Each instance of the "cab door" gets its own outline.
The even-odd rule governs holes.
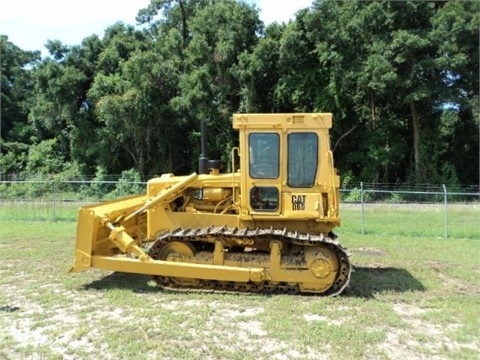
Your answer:
[[[282,140],[280,132],[266,131],[259,130],[255,131],[247,131],[246,138],[248,144],[247,185],[246,190],[248,194],[248,206],[249,210],[252,215],[256,214],[260,217],[264,216],[268,217],[281,212],[281,198],[282,154]]]
[[[286,183],[283,189],[282,196],[284,207],[283,215],[287,218],[292,219],[317,219],[323,217],[324,211],[324,205],[321,193],[322,189],[318,181],[319,179],[318,175],[320,167],[320,149],[319,136],[316,131],[299,129],[290,131],[286,134],[287,159],[286,168]]]

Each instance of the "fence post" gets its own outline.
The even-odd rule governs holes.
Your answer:
[[[361,193],[361,207],[362,225],[362,236],[365,235],[365,224],[364,207],[364,194],[363,183],[362,181],[360,185]]]
[[[55,181],[53,181],[52,184],[52,221],[55,221],[56,215],[56,190]]]
[[[447,239],[448,237],[448,216],[447,207],[448,203],[447,196],[447,190],[445,184],[441,184],[443,185],[444,195],[444,238]]]

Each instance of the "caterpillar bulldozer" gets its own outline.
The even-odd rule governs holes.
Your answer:
[[[209,159],[206,154],[206,125],[202,122],[201,151],[198,173],[180,177],[169,173],[148,181],[146,193],[79,208],[74,259],[71,272],[85,271],[92,267],[106,270],[150,275],[161,288],[179,291],[188,291],[266,293],[313,293],[330,296],[339,294],[347,287],[351,272],[348,252],[339,242],[332,230],[340,225],[339,210],[339,179],[330,148],[329,131],[332,125],[332,113],[291,113],[285,114],[233,114],[233,128],[239,132],[239,146],[231,150],[231,173],[222,173],[220,161]]]

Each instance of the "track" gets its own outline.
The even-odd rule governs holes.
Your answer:
[[[326,296],[334,296],[340,294],[347,286],[350,280],[351,266],[348,257],[348,253],[333,236],[329,237],[322,235],[302,234],[297,232],[270,228],[266,229],[250,229],[212,226],[199,228],[185,229],[178,229],[162,234],[155,242],[149,250],[149,257],[160,260],[166,260],[167,256],[177,252],[182,254],[181,258],[194,263],[208,263],[212,255],[212,249],[205,251],[205,245],[212,247],[215,240],[220,240],[228,248],[238,245],[242,247],[263,247],[268,249],[271,242],[280,242],[296,248],[296,255],[290,254],[282,254],[282,260],[288,261],[289,269],[296,265],[296,270],[311,271],[305,268],[305,261],[302,254],[298,255],[298,248],[302,252],[311,247],[328,249],[337,258],[339,265],[339,270],[335,279],[327,290],[318,294]],[[230,282],[185,278],[174,278],[155,276],[154,278],[158,285],[167,290],[183,291],[231,293],[262,293],[289,294],[302,293],[302,283],[282,283],[265,281],[260,284],[250,283]],[[258,259],[256,266],[268,269],[268,253],[261,254],[255,253],[240,252],[227,254],[238,261],[246,260],[248,268]]]

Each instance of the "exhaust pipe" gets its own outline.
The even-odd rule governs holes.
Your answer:
[[[209,172],[208,166],[209,159],[207,156],[207,126],[206,121],[202,121],[201,124],[201,153],[198,162],[198,173],[201,174],[208,174]]]

